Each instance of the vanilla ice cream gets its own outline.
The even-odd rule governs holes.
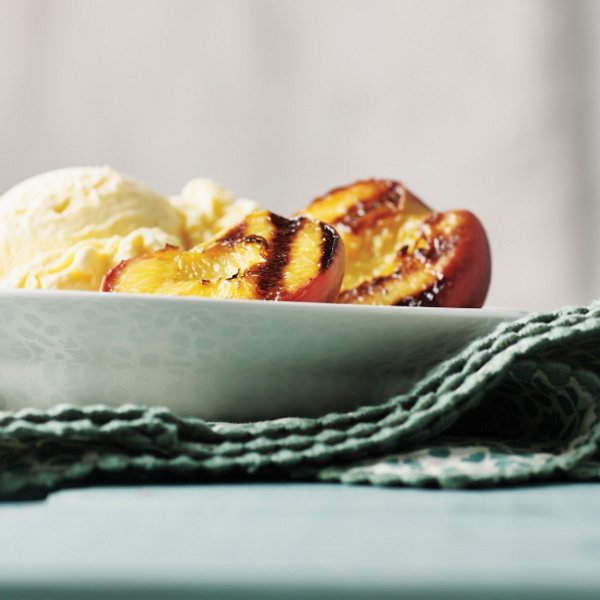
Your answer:
[[[210,239],[220,232],[235,225],[245,218],[249,213],[258,209],[257,202],[242,198],[237,199],[232,193],[215,182],[209,179],[197,178],[187,183],[180,194],[171,198],[172,205],[176,207],[184,217],[184,228],[186,232],[186,240],[188,247],[193,247]]]
[[[104,273],[122,259],[163,248],[165,244],[182,245],[184,237],[184,218],[167,200],[139,183],[120,174],[108,167],[87,167],[58,170],[37,176],[18,184],[0,197],[0,286],[13,287],[98,290]]]
[[[236,200],[232,194],[214,182],[206,179],[196,179],[187,184],[180,195],[170,199],[160,196],[140,183],[106,166],[62,169],[37,176],[18,184],[0,197],[0,287],[90,290],[99,290],[104,274],[121,261],[164,248],[166,244],[189,248],[207,240],[223,229],[234,225],[256,208],[256,204],[248,200]]]

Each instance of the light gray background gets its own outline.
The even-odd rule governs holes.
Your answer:
[[[290,213],[329,188],[367,175],[400,178],[427,202],[440,209],[467,208],[477,213],[486,226],[493,246],[494,275],[488,304],[542,309],[589,301],[600,293],[595,232],[598,226],[595,172],[599,125],[593,110],[597,101],[596,25],[600,15],[597,3],[542,0],[481,1],[361,0],[0,0],[0,190],[34,173],[65,166],[108,163],[167,193],[174,193],[191,177],[207,175],[281,213]]]

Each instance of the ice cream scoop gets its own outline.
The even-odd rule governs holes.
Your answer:
[[[62,169],[43,174],[24,181],[0,196],[0,285],[6,287],[48,288],[98,290],[103,274],[122,259],[160,249],[166,244],[181,245],[184,237],[183,217],[168,201],[143,185],[106,166]]]
[[[15,186],[0,197],[0,287],[90,290],[99,290],[104,274],[122,261],[164,248],[167,244],[187,249],[214,236],[224,228],[234,225],[256,208],[256,203],[248,200],[236,200],[233,194],[211,180],[196,179],[187,184],[180,195],[170,199],[161,196],[142,184],[105,166],[62,169],[36,176]]]

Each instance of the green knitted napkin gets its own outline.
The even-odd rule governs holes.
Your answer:
[[[168,410],[129,405],[116,409],[99,406],[83,408],[62,405],[48,411],[28,410],[0,413],[0,495],[5,498],[39,496],[58,488],[75,485],[124,482],[247,480],[306,480],[393,485],[431,485],[445,487],[486,486],[552,478],[586,480],[600,480],[600,303],[585,307],[566,308],[552,313],[530,315],[518,321],[500,325],[493,333],[474,342],[458,355],[442,363],[409,392],[376,406],[366,406],[350,413],[331,414],[317,419],[293,418],[244,424],[214,423],[177,416]]]

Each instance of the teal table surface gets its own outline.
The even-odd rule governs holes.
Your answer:
[[[551,485],[483,491],[445,491],[302,484],[229,484],[181,486],[111,487],[62,491],[42,501],[0,504],[0,598],[89,599],[264,598],[450,598],[600,598],[600,484]]]

